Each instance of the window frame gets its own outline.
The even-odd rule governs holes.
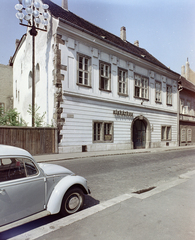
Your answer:
[[[102,62],[104,61],[99,61],[99,90],[110,92],[111,92],[111,65],[110,63]],[[107,87],[108,85],[108,89],[105,88],[105,82],[106,80],[108,82]],[[103,65],[104,66],[103,69],[104,72],[102,76],[102,70],[101,66]],[[102,86],[102,79],[104,82],[104,86]],[[108,76],[106,76],[106,72],[108,72]],[[106,70],[106,67],[108,67],[108,70]]]
[[[180,98],[180,114],[184,114],[185,100],[186,99]]]
[[[113,141],[114,125],[115,124],[111,121],[107,121],[93,120],[93,128],[92,135],[93,133],[92,140],[93,138],[93,143],[112,143]],[[95,136],[95,126],[96,124],[100,124],[100,129],[99,133],[97,133],[99,136],[98,140]]]
[[[119,95],[128,96],[128,70],[118,67],[118,93]],[[124,79],[122,81],[123,75],[124,73],[125,75],[125,82]],[[122,76],[120,79],[120,72],[122,72]],[[120,84],[122,85],[121,88],[121,92],[120,89]]]
[[[188,99],[186,104],[187,106],[187,115],[191,115],[192,106],[191,105],[191,101],[189,100]]]
[[[158,103],[162,103],[162,83],[161,82],[156,80],[155,83],[155,102]],[[158,90],[157,87],[158,83],[160,86],[160,87]],[[159,99],[157,99],[157,94],[159,94]]]
[[[145,76],[135,73],[134,74],[134,98],[142,99],[147,100],[149,100],[149,78]],[[142,85],[143,82],[141,81],[144,81],[144,85],[145,85],[145,81],[147,80],[147,87],[143,86]],[[138,80],[140,81],[140,84],[136,84],[137,81],[138,83]],[[144,90],[145,94],[144,92],[144,96],[142,95],[143,91]],[[145,92],[147,89],[147,95],[146,97],[146,92]],[[137,92],[139,92],[139,97],[137,93]],[[137,79],[139,77],[140,79]]]
[[[172,86],[167,84],[166,89],[166,96],[167,94],[166,99],[167,105],[172,106]],[[168,90],[171,89],[171,91]]]
[[[171,125],[162,125],[161,128],[161,141],[171,141],[172,139],[172,129]],[[169,131],[170,129],[169,133],[167,132],[169,128]],[[165,129],[164,132],[163,134],[163,129]]]
[[[77,85],[86,87],[91,88],[91,57],[88,56],[80,53],[77,53]],[[85,59],[89,60],[88,61],[87,66],[88,64],[88,70],[85,69]],[[85,83],[85,76],[86,72],[88,74],[87,83]],[[80,65],[80,58],[82,58],[82,70],[80,67],[79,69]],[[80,81],[80,73],[82,73],[82,84]]]

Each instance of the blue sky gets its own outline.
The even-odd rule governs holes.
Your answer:
[[[120,36],[120,27],[126,26],[127,40],[133,44],[135,40],[139,40],[140,47],[145,49],[151,54],[168,67],[180,74],[182,65],[185,65],[187,58],[189,58],[190,68],[195,71],[195,0],[108,0],[68,0],[68,6],[70,11],[98,26],[116,35]],[[26,31],[25,27],[19,25],[19,20],[15,17],[16,11],[14,7],[18,2],[17,0],[1,0],[0,17],[0,47],[0,64],[4,64],[7,65],[10,57],[14,54],[15,48],[15,40],[21,38]],[[62,0],[53,0],[56,4],[61,5]]]

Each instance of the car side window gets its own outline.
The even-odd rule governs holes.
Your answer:
[[[38,170],[35,165],[32,161],[28,159],[12,158],[3,158],[1,159],[0,160],[0,182],[8,181],[22,178],[31,176],[36,175],[38,174]]]
[[[2,158],[4,159],[0,159],[0,182],[12,180],[21,178],[26,177],[26,173],[24,167],[23,161],[19,159],[13,158]]]
[[[24,159],[25,167],[27,176],[30,176],[38,174],[38,171],[34,163],[31,161],[27,159]]]

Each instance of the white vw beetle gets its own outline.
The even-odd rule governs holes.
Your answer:
[[[38,164],[33,158],[30,153],[23,149],[11,146],[4,145],[0,145],[0,232],[25,223],[48,215],[60,213],[64,216],[74,213],[82,209],[84,202],[84,194],[89,194],[90,192],[89,187],[88,189],[86,179],[80,176],[76,176],[74,173],[67,169],[58,165],[42,163]]]

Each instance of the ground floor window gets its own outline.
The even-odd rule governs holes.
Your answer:
[[[181,131],[181,142],[185,142],[183,143],[187,142],[191,142],[192,140],[192,129],[190,128],[182,128]]]
[[[94,121],[93,124],[93,141],[96,142],[113,142],[113,122],[96,121]]]
[[[162,126],[161,131],[161,139],[164,140],[171,140],[171,126]]]

